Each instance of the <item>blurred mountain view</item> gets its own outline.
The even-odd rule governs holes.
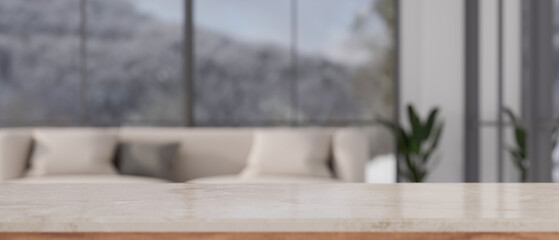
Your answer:
[[[179,125],[185,121],[186,88],[183,75],[184,66],[183,26],[161,21],[137,11],[130,2],[118,0],[89,0],[87,8],[87,30],[82,40],[79,0],[0,0],[0,120],[48,124],[52,122],[76,122],[84,111],[89,124],[100,125],[140,124]],[[392,107],[387,99],[391,96],[391,79],[382,78],[382,66],[374,62],[364,67],[347,66],[316,56],[298,55],[294,61],[292,50],[264,43],[244,42],[209,29],[195,28],[194,96],[194,119],[198,125],[238,125],[262,122],[290,122],[295,116],[299,121],[340,122],[348,120],[371,120],[375,114],[390,116]],[[85,56],[80,47],[83,39],[86,43]],[[86,64],[85,77],[81,70],[82,64]]]

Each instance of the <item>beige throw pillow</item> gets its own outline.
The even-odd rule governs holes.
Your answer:
[[[35,130],[33,134],[35,145],[31,160],[31,168],[28,175],[31,176],[65,175],[70,174],[89,174],[108,175],[117,174],[112,161],[116,149],[117,141],[116,131],[103,129],[43,129],[41,130]]]
[[[31,147],[31,131],[24,129],[4,129],[0,131],[0,181],[8,180],[21,177],[24,174]]]
[[[265,176],[295,176],[316,177],[331,178],[332,176],[328,166],[328,161],[330,154],[331,138],[331,134],[327,132],[318,130],[286,130],[262,130],[256,132],[254,141],[246,167],[240,175],[244,178],[249,178]]]

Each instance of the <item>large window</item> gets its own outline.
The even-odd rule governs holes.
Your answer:
[[[392,118],[394,104],[394,0],[191,0],[74,0],[0,0],[0,126],[31,125],[89,125],[100,126],[137,125],[183,125],[188,122],[197,126],[330,125],[371,124],[376,117]],[[185,33],[188,16],[192,16],[193,37]],[[184,42],[192,42],[192,46],[186,46]]]

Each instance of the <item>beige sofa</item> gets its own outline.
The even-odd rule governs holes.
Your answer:
[[[359,129],[343,128],[336,129],[330,128],[319,129],[331,134],[330,166],[334,177],[329,179],[301,176],[275,176],[246,179],[240,178],[239,174],[245,166],[253,143],[255,128],[129,128],[116,128],[119,142],[145,141],[162,143],[169,142],[176,142],[180,144],[178,156],[174,165],[174,181],[179,182],[202,183],[293,183],[316,182],[363,182],[365,164],[368,157],[368,145],[367,138]],[[165,182],[164,180],[144,177],[117,175],[63,175],[43,177],[26,177],[26,172],[29,166],[29,157],[33,149],[34,129],[1,129],[0,134],[0,182],[21,183],[154,183]]]

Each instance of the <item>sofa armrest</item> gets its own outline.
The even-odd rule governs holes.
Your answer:
[[[358,129],[339,129],[334,133],[333,142],[333,157],[334,155],[333,165],[337,178],[346,182],[365,182],[365,166],[369,156],[369,141],[366,134]]]
[[[30,131],[21,129],[5,129],[0,131],[0,181],[3,181],[21,177],[24,173],[31,148],[32,139]]]

